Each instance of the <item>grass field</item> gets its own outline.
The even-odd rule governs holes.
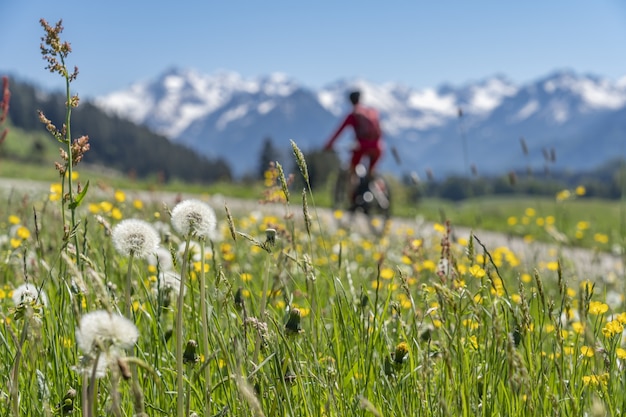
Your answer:
[[[527,246],[542,238],[625,254],[624,204],[575,199],[576,189],[553,199],[475,199],[459,205],[426,200],[417,207],[399,206],[398,214],[438,220],[427,233],[404,225],[377,236],[329,227],[317,214],[328,194],[288,189],[284,176],[274,171],[266,185],[236,188],[226,183],[200,189],[198,198],[164,201],[128,192],[135,188],[164,189],[160,184],[134,183],[86,169],[77,173],[75,160],[86,147],[50,127],[66,153],[50,175],[20,165],[19,157],[1,167],[51,183],[48,191],[34,194],[15,189],[1,195],[0,231],[0,416],[310,416],[584,416],[622,415],[626,409],[625,272],[613,269],[583,276],[556,252],[549,261],[534,265],[507,246],[485,247],[472,234],[452,236],[451,225],[464,224],[525,236]],[[209,206],[205,197],[213,192],[282,202],[277,213],[262,215],[260,210]],[[67,103],[72,103],[64,60],[69,52],[58,38],[62,29],[42,23],[47,35],[44,57],[67,82]],[[304,182],[308,183],[306,163],[295,143],[293,153]],[[174,190],[186,193],[197,189],[173,183]]]
[[[230,223],[223,208],[216,207],[218,226],[207,240],[199,242],[173,228],[169,208],[127,198],[124,192],[111,188],[108,196],[86,197],[77,210],[78,227],[75,236],[65,237],[58,195],[52,192],[27,201],[15,197],[7,203],[8,215],[0,219],[1,249],[6,261],[0,270],[4,284],[0,292],[2,357],[0,364],[5,415],[51,415],[69,391],[65,415],[131,415],[143,409],[148,415],[172,415],[177,408],[177,342],[197,341],[197,350],[187,349],[183,361],[183,409],[210,416],[228,409],[228,415],[579,415],[597,410],[618,415],[624,408],[622,360],[626,358],[622,340],[624,310],[622,276],[594,282],[560,269],[558,260],[534,270],[522,269],[519,256],[505,247],[482,248],[467,235],[452,242],[443,224],[428,240],[407,227],[381,239],[328,231],[324,224],[313,222],[310,228],[282,215],[265,217],[255,213],[233,213]],[[110,232],[125,219],[142,219],[157,231],[160,241],[159,264],[150,253],[145,260],[120,251]],[[80,321],[101,310],[128,317],[138,336],[120,334],[99,323],[91,344],[86,347]],[[538,218],[512,202],[508,212],[499,201],[503,216]],[[186,291],[179,311],[176,296],[181,274],[187,276]],[[303,210],[297,198],[283,213]],[[176,330],[176,315],[182,311],[182,329]],[[200,301],[205,300],[206,315],[201,314]],[[315,221],[315,206],[306,208]],[[593,222],[585,232],[596,234]],[[30,293],[19,286],[30,282]],[[121,342],[130,337],[130,348]],[[104,365],[93,365],[97,357]]]

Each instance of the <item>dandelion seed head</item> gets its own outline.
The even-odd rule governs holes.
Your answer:
[[[147,259],[149,264],[154,266],[158,266],[160,271],[168,271],[172,269],[174,265],[170,251],[162,247],[158,247],[154,252],[148,255]]]
[[[147,222],[137,219],[126,219],[117,224],[112,231],[112,237],[114,245],[117,251],[123,255],[128,256],[133,255],[139,258],[145,258],[150,254],[154,253],[159,245],[160,239],[158,234],[154,228]]]
[[[91,353],[96,346],[101,346],[122,349],[128,349],[132,347],[138,339],[139,333],[137,327],[128,319],[118,314],[114,314],[104,310],[99,310],[88,313],[81,317],[79,327],[76,331],[76,338],[77,344],[80,350],[85,353]]]
[[[47,296],[43,290],[40,291],[39,288],[32,284],[28,283],[24,283],[13,290],[12,299],[15,306],[18,306],[23,303],[31,303],[36,302],[44,306],[48,306],[48,300]]]
[[[181,286],[181,279],[179,274],[175,272],[171,271],[166,271],[159,274],[159,284],[162,291],[168,291],[172,292],[177,295],[179,294]]]
[[[172,211],[172,225],[177,232],[184,236],[193,236],[199,239],[209,239],[216,228],[216,218],[214,210],[207,204],[200,201],[191,199],[192,200],[185,200],[177,204]]]

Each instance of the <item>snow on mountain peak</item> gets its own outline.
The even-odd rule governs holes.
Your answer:
[[[503,78],[501,77],[493,77],[482,83],[475,85],[470,88],[470,98],[467,104],[468,106],[466,110],[470,113],[481,115],[489,113],[501,103],[504,98],[512,96],[518,92],[518,88]]]

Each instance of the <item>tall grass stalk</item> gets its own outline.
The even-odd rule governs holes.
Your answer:
[[[40,111],[40,121],[45,124],[47,129],[64,147],[61,151],[62,163],[55,163],[61,177],[61,211],[64,239],[66,244],[72,241],[76,250],[75,257],[78,268],[82,271],[82,262],[77,229],[78,225],[77,210],[90,186],[88,181],[83,189],[74,190],[74,165],[81,161],[84,153],[89,150],[88,137],[84,136],[72,142],[71,129],[71,119],[72,109],[78,106],[80,97],[71,95],[71,83],[78,77],[78,70],[76,66],[71,74],[66,66],[66,60],[72,50],[69,42],[61,42],[60,35],[63,30],[62,21],[57,22],[54,28],[42,18],[40,22],[46,34],[42,39],[41,50],[44,59],[48,64],[46,69],[63,77],[65,82],[65,117],[63,127],[59,129]],[[69,225],[66,217],[66,208],[70,213]]]
[[[184,371],[183,355],[184,351],[183,345],[184,339],[183,327],[184,311],[184,299],[186,284],[186,279],[188,272],[188,263],[191,234],[186,237],[182,262],[180,280],[180,289],[177,300],[176,331],[176,373],[177,417],[184,417],[185,409]]]
[[[201,334],[202,338],[201,343],[204,361],[209,361],[209,341],[208,330],[209,326],[207,306],[207,295],[206,286],[207,288],[205,269],[205,239],[200,239],[200,277],[199,281],[200,289],[200,302],[201,324]],[[211,378],[211,371],[209,365],[204,363],[205,386],[203,390],[205,397],[204,415],[207,417],[211,415],[211,391],[212,387]]]

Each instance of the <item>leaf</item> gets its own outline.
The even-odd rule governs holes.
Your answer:
[[[89,186],[89,182],[88,180],[85,186],[81,192],[77,195],[73,202],[69,204],[69,209],[74,210],[80,205],[86,194],[88,190]]]

